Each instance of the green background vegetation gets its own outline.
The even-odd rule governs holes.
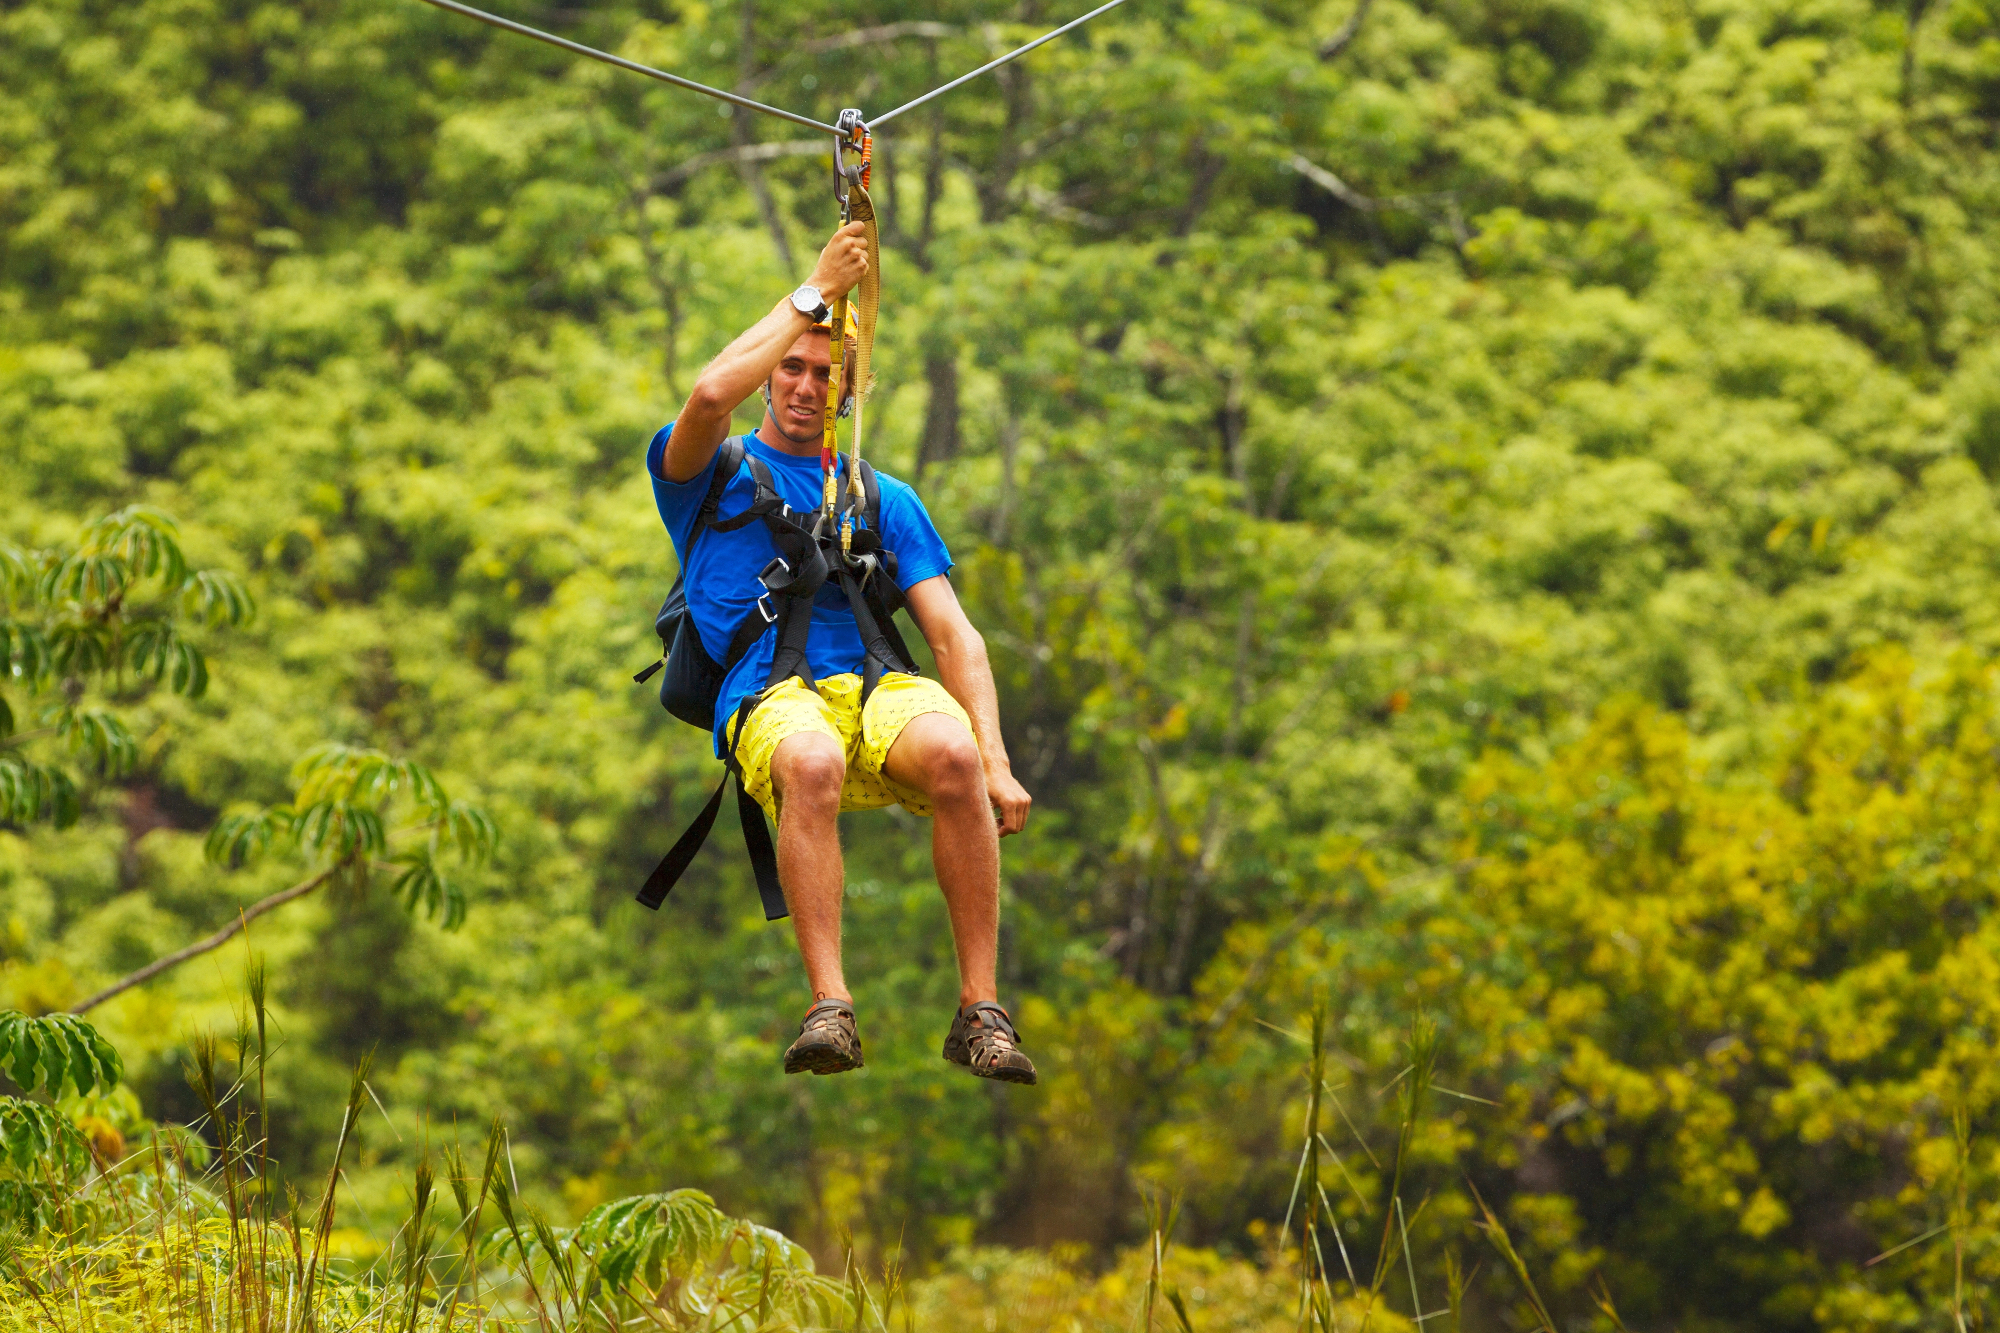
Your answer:
[[[713,781],[706,741],[633,685],[672,566],[640,460],[706,357],[798,281],[833,222],[823,144],[404,0],[14,0],[0,10],[0,528],[19,547],[70,549],[87,519],[139,501],[176,515],[190,564],[235,574],[258,607],[245,627],[188,626],[212,677],[199,698],[112,675],[93,686],[133,724],[130,769],[102,778],[35,723],[64,687],[8,684],[19,752],[80,774],[82,820],[0,827],[0,1005],[60,1010],[298,877],[278,861],[223,872],[201,855],[217,818],[288,797],[294,761],[329,741],[421,762],[502,829],[455,932],[373,890],[327,892],[255,923],[284,1045],[271,1067],[276,1153],[304,1178],[325,1166],[355,1059],[372,1050],[383,1111],[361,1121],[347,1225],[387,1228],[417,1144],[506,1119],[523,1196],[567,1220],[617,1196],[689,1186],[830,1256],[842,1234],[978,1289],[967,1246],[1039,1246],[1086,1267],[1142,1236],[1145,1187],[1182,1192],[1181,1241],[1255,1256],[1283,1216],[1302,1111],[1298,1017],[1325,998],[1355,1129],[1386,1163],[1403,1040],[1419,1010],[1441,1025],[1443,1097],[1412,1148],[1419,1256],[1459,1243],[1476,1181],[1564,1311],[1584,1319],[1600,1273],[1634,1328],[1937,1328],[1961,1279],[1975,1316],[2000,1259],[1995,1076],[2000,594],[2000,11],[1985,0],[1376,0],[1174,0],[1143,0],[887,131],[876,151],[886,290],[869,456],[922,490],[959,563],[954,580],[993,649],[1015,768],[1038,799],[1030,834],[1007,844],[1003,985],[1044,1078],[1034,1091],[983,1086],[938,1061],[956,984],[922,824],[895,811],[850,819],[849,951],[871,1063],[858,1077],[786,1081],[776,1062],[805,999],[788,933],[765,924],[730,827],[657,917],[630,896]],[[1040,5],[495,4],[511,16],[814,114],[894,105],[1068,13]],[[199,1114],[181,1070],[193,1031],[231,1027],[243,957],[224,950],[93,1011],[149,1117]],[[1379,1218],[1382,1175],[1348,1137],[1346,1206]],[[1946,1223],[1950,1233],[1867,1269],[1869,1257]],[[1516,1318],[1491,1263],[1488,1325]]]

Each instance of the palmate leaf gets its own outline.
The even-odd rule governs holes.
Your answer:
[[[82,1136],[71,1121],[54,1107],[16,1097],[0,1098],[0,1157],[21,1173],[31,1172],[42,1161],[64,1168],[82,1169],[87,1152]]]
[[[180,595],[180,606],[184,614],[210,625],[242,625],[255,617],[255,604],[246,588],[232,575],[220,570],[201,570],[193,573],[183,584]]]
[[[531,1269],[572,1291],[588,1291],[591,1268],[606,1287],[645,1305],[670,1292],[674,1312],[684,1321],[695,1321],[721,1307],[786,1317],[803,1327],[849,1327],[855,1310],[846,1284],[816,1274],[808,1252],[773,1230],[725,1216],[700,1190],[679,1190],[618,1200],[593,1209],[573,1230],[559,1230],[530,1214],[526,1228],[512,1224],[490,1234],[480,1247],[487,1261],[515,1264],[524,1258]],[[504,1178],[496,1183],[495,1195],[506,1213]]]
[[[408,797],[420,818],[394,830],[397,835],[427,834],[419,844],[402,847],[391,859],[401,869],[390,890],[408,911],[438,921],[444,930],[456,930],[465,920],[469,902],[462,886],[444,874],[438,864],[441,852],[453,849],[461,861],[473,862],[493,854],[499,835],[492,819],[475,806],[452,801],[434,775],[422,765],[373,750],[337,744],[317,746],[294,767],[298,785],[294,803],[257,812],[235,812],[217,821],[204,846],[210,861],[235,868],[281,843],[293,844],[309,858],[351,870],[357,889],[366,884],[371,858],[390,856],[390,808],[399,797]]]
[[[574,1243],[596,1266],[606,1283],[622,1289],[641,1276],[648,1288],[657,1292],[669,1278],[684,1280],[715,1263],[739,1224],[717,1208],[710,1197],[698,1190],[684,1189],[617,1200],[590,1211],[571,1234]]]
[[[427,768],[412,761],[396,759],[380,751],[328,742],[309,751],[294,768],[294,777],[299,784],[295,801],[302,806],[332,799],[380,807],[399,794],[407,794],[434,817],[449,804],[443,789]]]
[[[0,1068],[25,1092],[41,1091],[60,1097],[67,1087],[79,1094],[111,1090],[123,1077],[122,1062],[114,1049],[86,1019],[65,1014],[30,1017],[17,1011],[0,1012]]]
[[[42,1229],[46,1220],[46,1203],[42,1191],[26,1180],[0,1179],[0,1224],[10,1225],[23,1233],[32,1234]]]
[[[134,671],[157,682],[164,680],[173,692],[198,699],[205,693],[208,681],[207,661],[198,649],[182,637],[171,623],[164,620],[150,620],[133,627],[125,642],[125,660]]]
[[[848,1287],[841,1281],[815,1273],[809,1254],[779,1232],[751,1223],[742,1223],[729,1243],[729,1262],[711,1293],[720,1305],[735,1309],[758,1307],[785,1312],[808,1327],[851,1327],[855,1312]]]
[[[0,1181],[0,1217],[29,1232],[39,1229],[47,1223],[50,1200],[46,1183],[52,1176],[57,1184],[82,1173],[89,1163],[89,1147],[81,1130],[57,1108],[16,1097],[0,1097],[0,1166],[10,1167],[20,1178]]]
[[[422,913],[432,919],[439,919],[441,927],[447,931],[456,930],[465,920],[467,901],[461,887],[441,874],[427,848],[420,848],[399,855],[395,861],[407,867],[393,884],[391,892],[411,914]]]
[[[35,583],[35,568],[40,563],[36,556],[8,543],[0,542],[0,590],[10,599],[20,598],[31,591]]]
[[[80,814],[80,805],[77,790],[71,778],[59,769],[36,764],[13,750],[0,751],[0,817],[15,823],[28,823],[48,818],[60,828],[72,825]]]
[[[53,661],[52,650],[47,636],[39,626],[12,619],[0,618],[0,674],[20,677],[31,689],[48,675]]]
[[[225,815],[216,822],[205,839],[204,852],[211,862],[233,868],[238,867],[260,856],[275,844],[290,841],[294,833],[295,813],[292,807],[280,805],[253,813],[233,813]]]
[[[179,530],[173,519],[162,511],[148,506],[132,505],[95,520],[84,531],[79,552],[82,556],[105,555],[119,560],[137,577],[157,577],[169,585],[178,586],[188,578],[188,568],[177,539]]]
[[[94,607],[122,598],[133,580],[133,573],[128,563],[119,556],[102,552],[80,551],[57,560],[43,573],[36,590],[37,599],[45,603],[68,601]]]
[[[52,622],[46,630],[49,649],[47,675],[87,675],[103,672],[113,663],[116,640],[108,623],[78,615],[65,615]]]
[[[137,759],[137,744],[128,728],[113,713],[100,709],[80,709],[65,705],[56,714],[55,727],[59,737],[68,741],[72,748],[90,754],[105,773],[115,775],[128,771]]]
[[[434,825],[433,843],[441,850],[445,846],[455,847],[461,859],[468,862],[483,861],[492,855],[498,844],[497,825],[478,807],[461,802],[446,802]]]
[[[321,800],[300,810],[293,822],[293,832],[299,844],[311,854],[332,861],[386,854],[387,838],[381,813],[373,807],[348,800]]]

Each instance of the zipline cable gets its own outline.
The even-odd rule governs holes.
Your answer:
[[[589,58],[733,104],[832,135],[847,137],[847,130],[611,54],[453,0],[423,0],[428,4]],[[1000,57],[874,119],[862,123],[872,132],[891,120],[1009,62],[1123,4],[1126,0],[1109,0],[1105,4]]]
[[[1125,0],[1110,1],[1044,35],[897,108],[867,121],[867,126],[871,131],[876,130],[903,113],[920,106],[984,74],[1008,63],[1063,34],[1122,4]]]
[[[468,17],[495,27],[529,37],[577,54],[742,107],[776,116],[802,126],[836,135],[843,132],[831,125],[607,53],[452,0],[423,0],[428,4]]]

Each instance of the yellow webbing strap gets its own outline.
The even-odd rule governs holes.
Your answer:
[[[836,492],[834,461],[838,452],[838,422],[843,374],[844,340],[840,333],[845,327],[848,298],[843,295],[834,300],[829,312],[831,328],[829,388],[825,407],[821,458],[823,475],[823,512],[829,522],[834,511]]]
[[[852,434],[849,489],[858,502],[863,492],[859,467],[862,447],[862,406],[872,387],[872,350],[879,312],[881,283],[879,234],[871,199],[864,185],[851,186],[850,205],[853,220],[863,222],[868,266],[853,295],[856,306],[857,344],[854,369],[854,425]]]

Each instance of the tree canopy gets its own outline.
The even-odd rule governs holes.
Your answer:
[[[686,1188],[824,1249],[842,1230],[932,1264],[971,1242],[1113,1246],[1140,1235],[1142,1185],[1186,1190],[1183,1237],[1248,1253],[1284,1212],[1299,1103],[1292,1029],[1325,996],[1368,1136],[1418,1010],[1441,1023],[1440,1084],[1466,1094],[1421,1145],[1438,1199],[1418,1231],[1471,1215],[1462,1163],[1577,1307],[1602,1271],[1628,1319],[1693,1328],[1894,1327],[1942,1289],[1928,1249],[1864,1271],[1862,1262],[1926,1229],[1972,1148],[1992,1162],[1990,856],[2000,471],[2000,13],[1987,1],[1141,0],[892,125],[875,149],[885,288],[869,457],[919,487],[958,561],[954,581],[993,652],[1015,768],[1038,800],[1029,836],[1006,845],[1003,982],[1045,1086],[995,1095],[936,1060],[956,991],[944,918],[915,821],[895,811],[849,820],[849,963],[871,1059],[864,1076],[787,1084],[776,1056],[804,998],[789,937],[768,926],[726,831],[658,917],[629,898],[714,780],[707,742],[634,685],[673,566],[641,460],[704,361],[801,278],[834,222],[824,141],[402,0],[19,0],[0,19],[0,535],[21,551],[91,551],[100,514],[176,516],[173,649],[124,647],[119,762],[93,769],[6,741],[0,772],[75,773],[75,826],[57,830],[14,794],[0,830],[0,1004],[59,1011],[283,887],[276,864],[217,871],[202,842],[238,805],[284,806],[296,758],[327,740],[433,771],[506,833],[432,920],[344,892],[254,925],[292,1052],[274,1071],[280,1145],[305,1167],[338,1117],[348,1062],[372,1047],[387,1118],[363,1126],[357,1197],[428,1123],[509,1121],[521,1190],[572,1222],[613,1197]],[[893,106],[1070,15],[1035,4],[732,6],[623,0],[559,10],[492,0],[498,12],[814,115]],[[189,1027],[225,1016],[236,974],[212,959],[92,1010],[151,1115],[195,1118],[179,1069]],[[4,560],[9,625],[88,611],[95,593],[35,576]],[[75,669],[17,661],[5,698],[79,712]]]

